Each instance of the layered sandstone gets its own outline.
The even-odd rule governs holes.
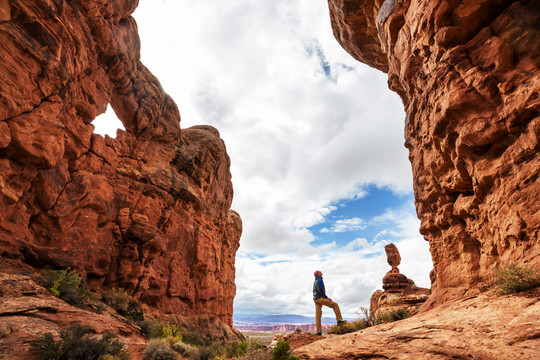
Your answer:
[[[411,314],[416,312],[419,306],[423,304],[429,297],[430,290],[415,286],[414,281],[403,274],[401,274],[398,267],[401,261],[401,257],[397,247],[393,244],[387,244],[385,248],[388,263],[392,268],[383,278],[383,291],[377,289],[372,295],[370,301],[370,318],[376,317],[385,313],[402,309],[407,311]]]
[[[78,0],[72,1],[54,0],[0,1],[0,204],[0,261],[16,268],[28,264],[36,268],[48,265],[54,268],[74,268],[81,273],[92,290],[115,287],[125,288],[142,303],[146,313],[173,314],[208,323],[211,319],[232,327],[232,306],[235,293],[235,255],[242,229],[240,216],[230,209],[233,194],[229,157],[216,129],[204,125],[180,131],[180,115],[175,103],[162,89],[159,82],[140,62],[140,44],[135,20],[130,16],[138,4],[138,0]],[[127,131],[118,131],[116,139],[93,134],[92,120],[106,109],[107,103],[111,105]]]
[[[405,145],[409,150],[413,170],[416,207],[421,223],[421,232],[429,243],[434,265],[431,278],[434,293],[430,300],[434,304],[464,295],[470,289],[471,293],[489,278],[494,268],[504,262],[530,263],[539,268],[540,242],[540,158],[539,154],[540,122],[540,70],[540,37],[538,4],[534,1],[489,0],[471,1],[442,0],[329,0],[330,14],[335,37],[348,52],[357,59],[388,74],[388,86],[401,96],[406,112],[405,127]]]

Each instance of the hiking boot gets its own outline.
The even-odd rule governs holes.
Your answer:
[[[344,320],[339,320],[338,322],[337,320],[337,325],[339,326],[344,325],[348,322]]]

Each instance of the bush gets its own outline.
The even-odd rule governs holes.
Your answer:
[[[225,352],[227,358],[239,357],[245,355],[247,352],[249,344],[247,341],[237,340],[227,345]]]
[[[116,360],[125,360],[129,359],[129,355],[124,349],[124,344],[116,338],[116,335],[112,333],[105,333],[100,338],[96,336],[88,336],[91,331],[89,326],[75,324],[67,330],[60,331],[60,339],[56,342],[52,333],[46,333],[39,338],[30,342],[32,351],[36,352],[42,360],[94,360],[105,359],[107,360],[112,359],[104,356],[108,355],[112,356]]]
[[[91,295],[86,285],[82,280],[81,276],[74,270],[69,268],[62,270],[42,269],[38,282],[55,296],[75,306],[81,307],[87,304],[91,296]]]
[[[148,344],[145,351],[143,355],[143,360],[174,360],[177,358],[174,350],[170,346],[169,342],[164,339],[152,339]]]
[[[341,325],[337,325],[329,328],[327,331],[328,334],[344,334],[353,332],[361,330],[371,326],[371,325],[368,320],[363,319],[359,319],[359,320],[352,322],[347,322]]]
[[[267,349],[267,346],[262,344],[261,343],[258,339],[253,339],[249,341],[248,350],[247,348],[247,353],[249,353],[257,351],[261,349]]]
[[[185,357],[192,358],[198,353],[198,348],[192,345],[191,345],[180,341],[175,343],[171,346],[173,350]]]
[[[195,356],[191,358],[194,360],[212,360],[214,359],[222,353],[222,349],[218,344],[214,343],[211,344],[206,346],[199,347],[198,350],[198,354],[195,354]]]
[[[410,314],[407,310],[399,308],[401,309],[392,310],[386,312],[382,312],[378,314],[371,319],[371,325],[377,325],[392,322],[401,320],[409,317],[411,315]]]
[[[290,346],[288,341],[286,341],[280,340],[276,345],[273,351],[273,353],[271,359],[274,360],[299,360],[299,358],[290,354]]]
[[[353,322],[347,322],[341,325],[337,325],[330,328],[326,331],[330,334],[344,334],[353,332],[357,331],[373,326],[377,325],[396,321],[407,318],[411,315],[407,310],[403,309],[398,309],[390,311],[385,312],[381,312],[374,316],[370,318],[368,309],[364,308],[361,308],[361,313],[359,319]]]
[[[112,307],[121,315],[132,321],[141,322],[144,320],[144,314],[140,307],[139,302],[129,295],[125,289],[119,288],[113,288],[110,292],[104,291],[102,293],[102,300],[106,303]]]
[[[261,344],[259,340],[253,339],[254,340],[247,341],[237,340],[228,344],[225,349],[225,356],[228,358],[241,357],[247,354],[255,352],[261,349],[266,349],[267,347]]]
[[[222,347],[218,343],[214,343],[207,345],[198,347],[193,345],[182,342],[179,342],[172,344],[171,349],[185,357],[195,360],[212,360],[217,357],[222,356],[224,352]]]
[[[510,264],[505,264],[496,270],[494,276],[494,282],[500,294],[509,294],[526,290],[536,287],[540,285],[540,270],[532,269],[529,264],[520,265],[508,263]]]
[[[330,334],[344,334],[353,332],[358,331],[371,326],[369,315],[369,310],[364,307],[360,307],[359,319],[353,322],[346,322],[340,325],[337,325],[330,328],[326,331]]]
[[[142,331],[150,338],[175,338],[177,342],[183,340],[183,335],[179,325],[175,323],[167,323],[159,321],[149,322],[144,321],[140,323]]]

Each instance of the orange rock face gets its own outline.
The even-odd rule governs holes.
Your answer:
[[[405,129],[405,145],[409,150],[413,173],[417,213],[421,221],[420,231],[429,242],[434,265],[432,276],[434,295],[429,299],[435,304],[454,297],[462,297],[467,290],[475,288],[490,277],[494,268],[504,262],[531,263],[537,267],[540,253],[540,158],[539,154],[540,124],[539,108],[540,104],[540,31],[537,25],[540,17],[535,1],[367,0],[329,0],[330,14],[335,36],[345,49],[358,60],[387,73],[389,87],[401,96],[406,110]]]
[[[240,216],[230,209],[233,194],[229,157],[216,129],[202,125],[180,131],[180,115],[175,103],[162,89],[159,82],[140,62],[140,46],[136,23],[130,15],[139,3],[135,0],[105,1],[101,0],[41,1],[22,0],[18,1],[0,1],[0,224],[0,259],[11,264],[26,263],[38,268],[47,265],[57,268],[73,267],[84,275],[91,289],[123,287],[143,303],[146,311],[217,320],[232,327],[233,300],[235,293],[235,255],[242,229]],[[110,103],[127,130],[119,132],[116,139],[94,135],[92,121]]]

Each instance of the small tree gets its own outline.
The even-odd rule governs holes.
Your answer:
[[[55,296],[75,306],[79,306],[80,307],[86,305],[91,296],[91,294],[82,279],[80,274],[76,271],[69,268],[62,270],[53,270],[45,268],[41,272],[39,280],[40,284],[48,290]]]
[[[280,340],[276,345],[273,352],[271,360],[299,360],[299,358],[290,354],[290,345],[288,341],[286,341]]]

